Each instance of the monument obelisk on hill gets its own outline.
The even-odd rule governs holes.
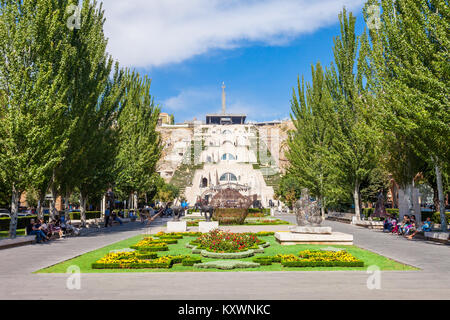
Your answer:
[[[222,88],[222,114],[226,114],[226,96],[225,89],[226,87],[223,81]]]

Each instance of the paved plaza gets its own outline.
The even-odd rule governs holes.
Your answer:
[[[241,299],[393,299],[450,299],[450,246],[421,240],[413,241],[381,232],[357,227],[337,222],[325,221],[323,225],[330,226],[336,231],[354,234],[355,245],[401,262],[422,269],[418,271],[381,271],[381,289],[368,289],[367,280],[370,274],[359,271],[330,271],[236,272],[124,273],[81,274],[81,288],[77,290],[68,290],[66,283],[68,278],[68,274],[32,274],[37,270],[66,260],[130,237],[145,233],[154,233],[164,229],[167,219],[158,219],[150,228],[146,228],[138,222],[127,224],[76,238],[68,238],[45,244],[37,244],[0,250],[0,299],[180,299],[184,300],[207,299],[232,300]],[[233,231],[287,230],[287,225],[271,226],[227,227]],[[294,216],[282,217],[293,222]]]

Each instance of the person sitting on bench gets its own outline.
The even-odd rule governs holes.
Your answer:
[[[41,226],[37,224],[36,223],[34,219],[31,219],[29,224],[26,229],[27,235],[36,235],[36,242],[39,243],[42,241],[48,241],[49,239],[41,229]]]
[[[429,218],[428,216],[426,220],[423,224],[422,227],[416,229],[411,235],[407,236],[408,239],[412,239],[415,235],[421,231],[425,232],[429,232],[432,230],[431,226],[432,224],[430,216]]]

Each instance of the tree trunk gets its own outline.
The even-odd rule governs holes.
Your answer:
[[[65,221],[68,221],[69,219],[69,200],[71,193],[68,191],[66,191],[65,201],[64,206],[64,211]]]
[[[39,196],[38,204],[37,209],[37,215],[38,219],[43,219],[44,217],[44,208],[45,196],[45,192],[43,195],[42,192]]]
[[[409,214],[410,218],[412,215],[415,215],[414,204],[414,187],[415,187],[414,183],[414,179],[413,177],[411,184],[409,184],[407,189],[409,201],[408,202],[409,209],[408,207]]]
[[[437,185],[433,187],[433,202],[435,210],[438,211],[440,207],[439,196],[438,192],[438,188]]]
[[[56,215],[57,215],[56,206],[56,196],[57,198],[56,190],[54,182],[52,182],[50,190],[51,192],[51,197],[50,210],[49,214],[50,216],[50,220],[54,220]]]
[[[439,208],[441,224],[441,229],[443,232],[447,232],[447,227],[445,209],[444,200],[443,185],[442,178],[442,174],[438,164],[435,161],[435,165],[436,179],[438,192],[439,202]]]
[[[138,208],[138,195],[136,191],[133,195],[134,207],[135,210],[139,209]]]
[[[81,226],[84,227],[86,226],[86,208],[87,196],[84,195],[83,192],[80,192],[80,212]]]
[[[16,234],[18,218],[19,201],[21,193],[17,190],[16,189],[14,185],[13,186],[12,190],[11,209],[11,215],[9,233],[9,237],[12,238],[16,238]]]
[[[324,199],[322,196],[318,198],[319,200],[320,205],[321,209],[321,215],[324,220],[325,218],[325,206]]]
[[[353,196],[354,200],[355,212],[355,216],[357,220],[361,220],[360,209],[360,183],[357,179],[355,182],[355,186]]]
[[[128,208],[129,210],[133,209],[133,193],[130,193],[129,195]]]

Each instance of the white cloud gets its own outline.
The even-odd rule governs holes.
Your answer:
[[[204,119],[206,113],[221,113],[221,88],[204,86],[185,89],[181,90],[178,95],[169,98],[159,103],[164,112],[173,113],[177,115],[182,115],[182,118],[176,118],[177,123],[186,120],[192,120],[194,117],[198,119]],[[242,113],[252,117],[256,120],[275,120],[286,116],[280,108],[274,108],[257,101],[248,102],[252,99],[235,99],[235,97],[227,95],[227,113]]]
[[[134,0],[130,1],[116,0],[103,0],[106,18],[105,32],[109,40],[108,50],[122,65],[147,68],[181,62],[194,56],[206,53],[212,49],[230,49],[253,42],[260,42],[272,45],[281,44],[298,35],[314,31],[337,21],[337,15],[344,5],[351,10],[362,7],[364,0]]]
[[[163,108],[172,111],[182,111],[195,109],[203,106],[206,109],[211,107],[211,105],[215,105],[220,101],[220,96],[216,89],[209,88],[195,88],[182,90],[177,96],[171,97],[167,99],[163,102]]]

